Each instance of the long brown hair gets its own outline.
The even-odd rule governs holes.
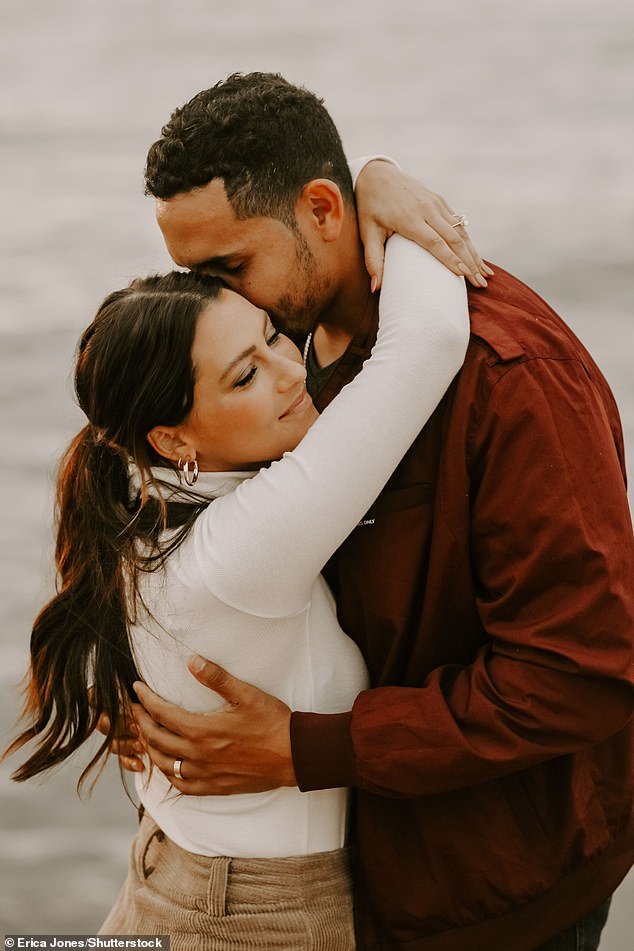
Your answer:
[[[195,379],[191,353],[197,321],[201,311],[219,295],[219,282],[188,273],[174,273],[140,279],[107,297],[79,341],[74,376],[76,397],[89,422],[71,442],[63,457],[57,481],[57,532],[55,557],[58,576],[58,592],[36,618],[31,635],[31,658],[23,717],[29,724],[4,754],[12,753],[30,740],[37,740],[36,750],[12,775],[16,781],[24,781],[64,761],[94,732],[101,712],[109,716],[111,730],[80,777],[79,785],[107,751],[114,736],[125,726],[126,699],[137,676],[128,638],[128,624],[134,617],[139,571],[155,570],[184,537],[206,502],[192,495],[192,502],[169,505],[147,489],[152,464],[168,464],[156,456],[145,435],[157,424],[175,425],[185,419],[192,406]],[[167,527],[180,529],[169,535],[169,546],[161,542],[161,533]],[[129,476],[132,462],[141,475],[141,486]]]

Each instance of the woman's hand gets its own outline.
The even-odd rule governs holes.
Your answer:
[[[360,234],[364,247],[366,266],[371,277],[373,290],[380,287],[383,274],[384,246],[387,239],[392,233],[399,233],[427,250],[456,274],[463,275],[475,287],[487,287],[486,278],[495,274],[482,259],[469,238],[465,225],[457,223],[461,217],[453,212],[442,197],[429,189],[417,179],[400,171],[395,165],[383,160],[373,160],[364,167],[357,179],[355,189]]]

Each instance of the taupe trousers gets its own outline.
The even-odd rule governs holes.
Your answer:
[[[228,857],[208,857],[187,852],[168,839],[150,817],[145,814],[132,845],[129,874],[111,912],[99,931],[99,935],[171,935],[171,951],[247,951],[355,951],[348,850],[288,858],[237,859]]]

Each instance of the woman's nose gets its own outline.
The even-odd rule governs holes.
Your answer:
[[[306,381],[306,370],[302,363],[294,359],[290,359],[286,357],[280,357],[281,363],[279,367],[277,385],[279,391],[283,392]]]

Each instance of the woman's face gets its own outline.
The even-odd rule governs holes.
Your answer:
[[[195,374],[194,404],[186,420],[172,430],[180,444],[173,448],[177,456],[196,458],[202,471],[232,471],[260,466],[295,448],[318,415],[306,390],[304,369],[299,351],[290,339],[276,332],[266,313],[232,291],[222,290],[218,299],[203,310],[198,319],[192,351],[192,358]]]

